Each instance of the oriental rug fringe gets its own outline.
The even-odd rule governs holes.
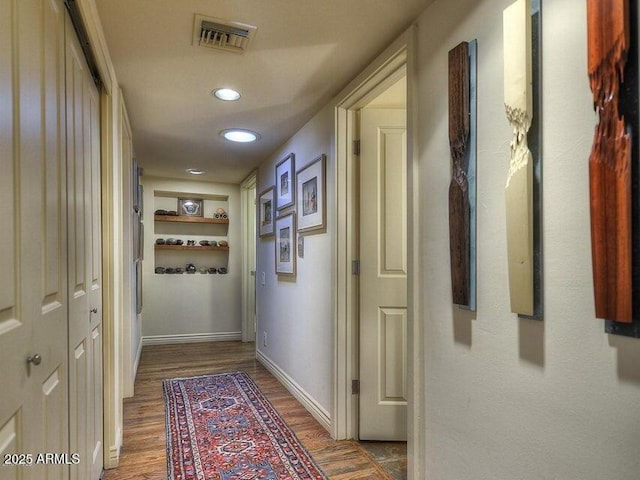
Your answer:
[[[325,476],[278,413],[245,372],[232,373],[163,380],[163,386],[166,414],[168,480],[326,480]]]

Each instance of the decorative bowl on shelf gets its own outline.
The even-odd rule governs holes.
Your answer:
[[[158,245],[164,245],[165,243],[165,239],[161,238],[159,238],[155,240],[155,244]]]
[[[214,267],[210,267],[208,270],[209,273],[212,274],[217,274],[218,272],[216,268]]]
[[[160,266],[156,267],[155,268],[155,273],[158,274],[165,274],[165,270],[167,270],[163,267]]]
[[[228,242],[226,240],[222,240],[218,242],[218,246],[223,247],[228,247]]]
[[[224,267],[219,267],[218,269],[218,273],[221,274],[227,274],[227,269]]]
[[[200,240],[199,243],[201,246],[209,246],[210,244],[211,243],[207,240]]]

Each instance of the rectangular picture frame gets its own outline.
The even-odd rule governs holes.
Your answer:
[[[275,220],[275,269],[277,275],[281,275],[296,276],[296,228],[295,211],[279,217]]]
[[[198,217],[203,217],[203,200],[196,198],[178,198],[178,203],[177,210],[179,216]]]
[[[274,199],[274,192],[275,186],[271,186],[259,194],[258,205],[258,231],[260,237],[272,236],[274,233],[274,227],[275,211],[276,211]]]
[[[316,230],[324,230],[326,227],[326,154],[321,154],[305,167],[296,172],[296,192],[298,200],[297,205],[297,222],[298,232],[308,232]]]
[[[275,180],[276,198],[277,210],[282,210],[295,204],[295,157],[294,153],[291,153],[276,165],[275,174],[276,176]]]

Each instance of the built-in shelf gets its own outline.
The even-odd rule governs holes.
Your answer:
[[[223,219],[200,217],[179,216],[165,215],[155,215],[154,218],[155,221],[165,222],[184,223],[193,223],[216,224],[228,224],[230,219]]]
[[[195,245],[197,246],[181,245],[161,245],[155,244],[155,250],[164,250],[197,251],[228,251],[230,247],[210,246],[203,246]]]

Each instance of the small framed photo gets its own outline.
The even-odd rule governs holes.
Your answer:
[[[199,217],[203,217],[203,199],[194,199],[178,198],[178,215],[183,216]]]
[[[275,216],[274,199],[274,187],[272,186],[262,192],[259,196],[258,206],[259,210],[258,215],[258,228],[260,237],[273,235],[274,231],[274,220]]]
[[[297,209],[298,231],[303,232],[322,229],[326,228],[326,156],[322,154],[302,169],[296,173],[297,191],[298,198]]]
[[[281,275],[296,275],[296,236],[295,213],[292,212],[288,214],[277,218],[275,226],[275,261],[276,274]]]
[[[280,210],[295,204],[295,181],[294,177],[295,169],[295,157],[293,153],[291,153],[276,165],[276,197],[277,209]]]

